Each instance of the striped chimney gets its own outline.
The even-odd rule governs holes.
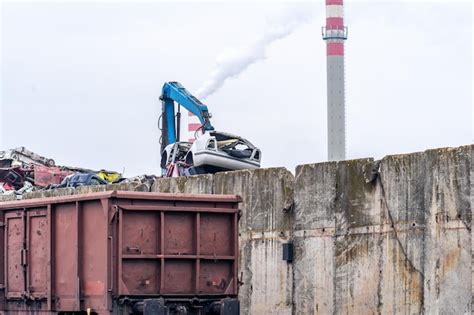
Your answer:
[[[343,0],[326,0],[326,26],[322,28],[322,34],[323,38],[326,42],[327,52],[327,101],[328,123],[328,160],[345,160],[345,90],[344,67],[344,42],[347,38],[347,27],[344,26],[343,7]]]
[[[195,134],[198,129],[200,129],[201,125],[199,118],[190,112],[188,112],[188,134],[187,132],[188,137],[188,141],[192,143],[195,141]]]

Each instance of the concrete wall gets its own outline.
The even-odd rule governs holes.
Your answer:
[[[376,163],[371,159],[303,165],[297,168],[295,179],[286,169],[268,169],[223,173],[211,176],[158,180],[153,187],[153,191],[240,194],[243,198],[240,226],[241,248],[241,293],[243,314],[416,313],[460,314],[471,312],[472,272],[471,217],[471,181],[472,145],[454,149],[441,149],[405,155],[389,156]],[[295,245],[295,260],[291,265],[282,260],[282,244],[292,240]]]
[[[294,267],[294,314],[347,314],[390,313],[463,314],[471,312],[472,287],[471,206],[470,182],[472,146],[453,149],[441,149],[406,155],[388,156],[378,163],[368,159],[298,166],[296,171],[294,237],[296,252]],[[380,176],[371,176],[374,167],[380,166]]]
[[[238,194],[243,197],[240,232],[241,295],[243,314],[420,313],[459,314],[471,311],[471,198],[470,182],[472,146],[454,149],[441,149],[405,155],[389,156],[377,163],[370,159],[304,165],[297,168],[295,179],[287,170],[279,168],[224,173],[199,177],[157,180],[152,191]],[[282,260],[282,244],[292,240],[295,245],[295,261],[291,264]]]
[[[238,194],[242,196],[240,228],[240,296],[243,314],[342,314],[391,313],[462,314],[471,312],[474,244],[471,240],[472,194],[472,145],[458,148],[430,150],[426,152],[386,157],[380,161],[369,159],[303,165],[298,167],[294,177],[287,169],[277,168],[230,172],[184,178],[158,179],[149,184],[126,184],[27,194],[26,198],[110,189],[197,193]],[[293,241],[295,248],[295,259],[292,264],[282,260],[282,244]]]

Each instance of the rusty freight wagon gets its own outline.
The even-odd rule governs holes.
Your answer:
[[[238,207],[239,197],[227,195],[204,195],[121,192],[106,192],[26,200],[0,203],[1,246],[0,255],[0,314],[95,314],[239,314],[237,267],[238,259]]]

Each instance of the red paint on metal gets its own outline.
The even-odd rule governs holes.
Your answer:
[[[330,56],[335,56],[339,55],[340,56],[344,55],[344,45],[343,43],[335,42],[327,42],[327,55]]]
[[[5,297],[0,299],[0,312],[40,312],[44,313],[84,311],[88,307],[100,314],[110,313],[114,304],[113,299],[119,296],[126,296],[130,298],[151,297],[214,297],[218,299],[228,296],[237,296],[237,273],[238,243],[237,218],[239,197],[227,195],[202,195],[129,192],[104,192],[98,193],[0,203],[0,220],[6,224],[0,236],[4,242],[1,251],[0,278],[5,287]],[[26,303],[25,296],[36,299],[36,303]]]
[[[326,5],[343,5],[343,0],[326,0]]]
[[[59,204],[78,201],[82,201],[111,198],[151,200],[166,200],[175,202],[180,201],[185,201],[186,203],[189,201],[203,202],[207,201],[222,202],[239,202],[241,201],[240,197],[234,195],[188,194],[185,193],[181,194],[157,193],[122,191],[108,191],[106,192],[89,193],[77,195],[72,195],[57,197],[52,197],[13,201],[0,202],[0,210],[11,209],[22,209],[26,207],[34,207],[34,206],[42,203],[53,204]]]
[[[20,298],[25,289],[25,275],[23,271],[24,259],[24,254],[23,243],[25,239],[25,224],[23,214],[23,212],[17,211],[19,212],[5,213],[5,219],[6,231],[5,236],[6,252],[4,257],[6,273],[7,276],[5,280],[5,294],[6,298]]]
[[[327,18],[326,19],[326,27],[328,30],[333,29],[343,29],[344,25],[344,19],[339,17],[329,17]]]
[[[51,184],[60,184],[66,176],[74,173],[70,171],[61,170],[59,167],[50,167],[34,165],[34,179],[35,185],[41,187],[45,187]]]

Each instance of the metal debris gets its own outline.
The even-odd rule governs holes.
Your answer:
[[[104,170],[97,171],[76,167],[60,166],[56,166],[55,161],[30,151],[23,147],[13,149],[4,151],[0,151],[0,195],[16,195],[18,199],[21,199],[21,195],[27,192],[50,189],[96,185],[102,185],[120,182],[124,180],[121,174],[117,172]]]
[[[0,167],[11,167],[15,165],[42,165],[46,166],[51,167],[55,166],[55,161],[52,159],[44,157],[26,149],[25,147],[20,147],[4,151],[0,151]]]

